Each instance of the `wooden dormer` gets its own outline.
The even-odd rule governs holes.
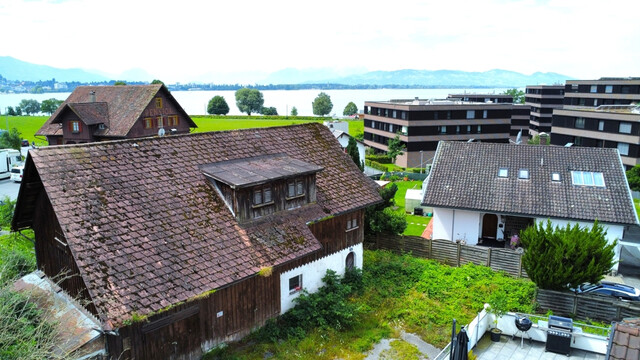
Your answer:
[[[291,210],[312,203],[316,203],[316,174],[324,168],[319,166],[293,158],[285,154],[274,154],[217,162],[200,166],[201,171],[212,183],[224,199],[227,205],[240,223],[260,218],[280,211]]]

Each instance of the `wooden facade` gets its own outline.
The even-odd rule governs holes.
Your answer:
[[[323,246],[322,250],[275,267],[270,277],[256,275],[222,288],[216,289],[210,294],[184,303],[139,322],[124,326],[106,335],[108,359],[200,359],[204,351],[221,343],[238,340],[264,324],[268,319],[278,316],[281,310],[280,287],[280,274],[362,242],[364,233],[364,208],[308,225],[311,231]],[[94,315],[99,316],[81,277],[73,256],[62,235],[62,231],[45,192],[41,190],[37,203],[37,212],[42,215],[35,218],[33,227],[36,237],[36,251],[39,268],[53,279],[59,274],[67,275],[61,286],[73,296],[78,296],[87,301],[85,306]]]

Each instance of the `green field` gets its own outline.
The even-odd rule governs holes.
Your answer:
[[[191,116],[198,127],[195,132],[221,131],[228,130],[280,126],[314,122],[321,122],[325,119],[319,118],[317,121],[310,117],[305,117],[301,120],[294,117],[279,117],[260,119],[252,116],[249,120],[246,116],[224,117],[200,116]],[[47,145],[46,139],[43,137],[36,138],[34,135],[49,117],[47,116],[0,116],[0,129],[15,128],[21,133],[23,138],[35,142],[37,146],[43,146]],[[355,135],[363,133],[363,121],[359,120],[349,120],[349,132]]]
[[[426,216],[418,216],[410,214],[406,214],[407,226],[403,234],[413,236],[419,236],[423,233],[431,218]],[[398,187],[398,190],[395,195],[394,200],[395,203],[398,208],[398,211],[405,212],[405,196],[408,189],[420,189],[422,185],[422,181],[398,181],[394,182]]]

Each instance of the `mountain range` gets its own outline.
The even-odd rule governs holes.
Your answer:
[[[260,76],[256,74],[255,84],[308,84],[315,83],[353,85],[371,85],[382,86],[387,85],[408,86],[443,87],[523,87],[527,85],[554,84],[562,84],[571,77],[551,72],[544,73],[538,72],[528,75],[512,71],[497,69],[481,72],[471,72],[456,70],[425,70],[407,69],[391,71],[374,71],[366,72],[360,69],[338,70],[327,68],[303,69],[288,68]],[[83,83],[115,80],[134,81],[145,81],[149,82],[155,78],[142,69],[132,69],[117,75],[107,74],[99,71],[75,68],[71,69],[63,69],[25,62],[8,56],[0,56],[0,75],[8,80],[33,81],[42,81],[54,79],[59,82],[79,82]],[[216,82],[210,74],[204,74],[200,79],[200,83],[211,83]],[[230,81],[227,83],[237,83],[242,81]]]

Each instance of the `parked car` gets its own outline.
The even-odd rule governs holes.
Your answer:
[[[30,144],[28,140],[24,139],[22,140],[21,141],[21,147],[26,147],[30,146]]]
[[[624,300],[640,301],[640,289],[628,285],[604,281],[597,284],[593,284],[587,283],[580,285],[575,289],[572,290],[578,294],[595,294],[599,295],[610,296]]]
[[[10,177],[12,181],[17,182],[21,182],[23,176],[24,168],[24,163],[21,163],[11,169],[11,173]]]

